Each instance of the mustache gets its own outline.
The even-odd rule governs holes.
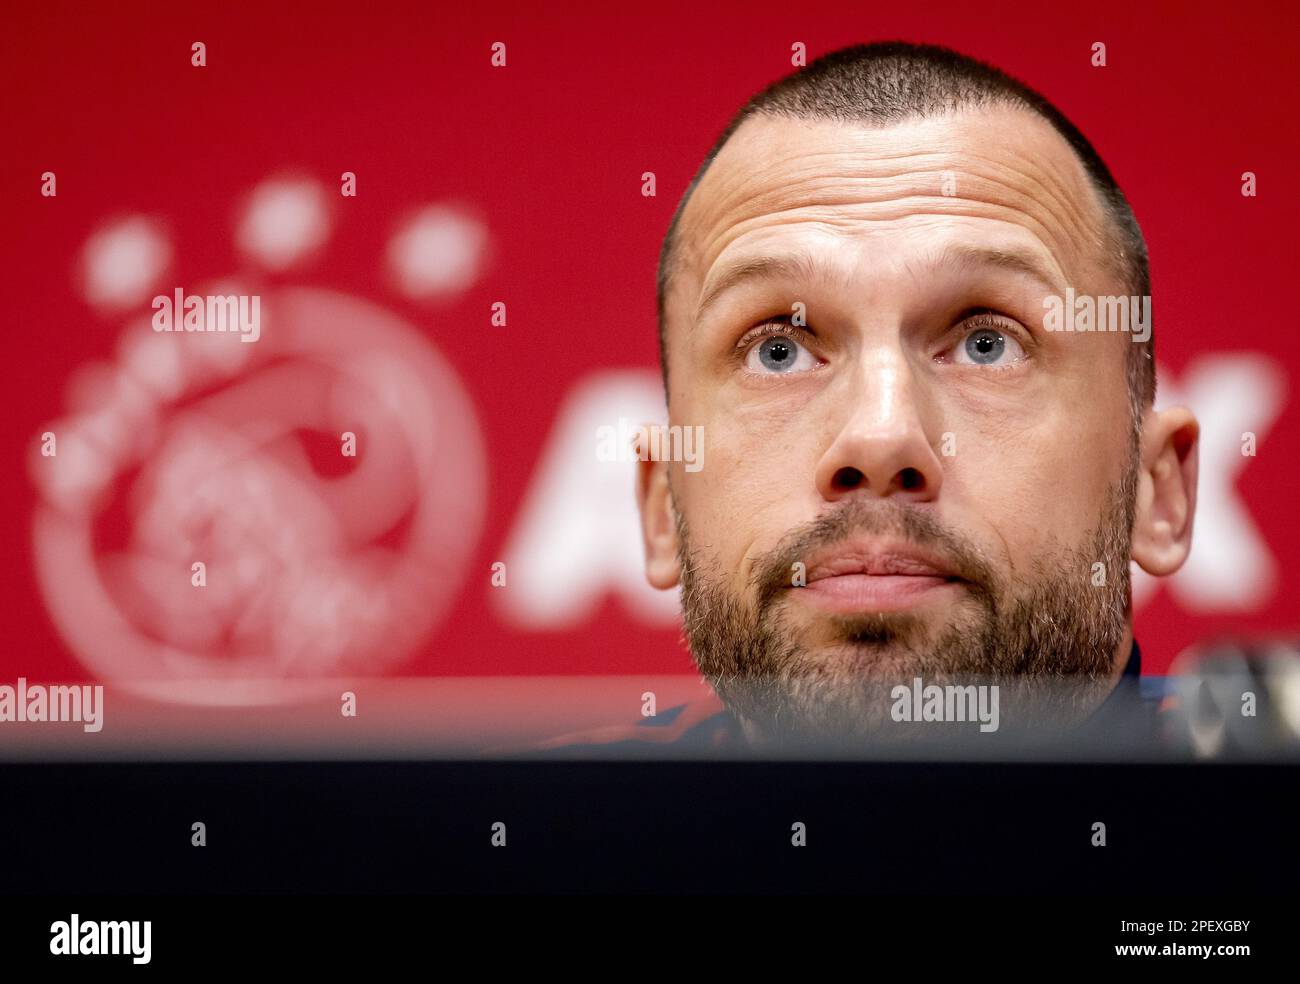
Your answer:
[[[928,550],[937,555],[954,574],[970,584],[974,590],[993,598],[998,581],[994,567],[971,541],[944,525],[929,511],[890,500],[871,500],[854,497],[835,509],[791,530],[755,564],[751,580],[757,594],[760,613],[792,584],[794,565],[819,549],[832,547],[857,535],[892,536]]]

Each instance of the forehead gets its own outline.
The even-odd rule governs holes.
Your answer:
[[[1104,263],[1108,226],[1100,198],[1071,148],[1049,123],[1026,109],[998,106],[878,127],[865,124],[756,115],[746,120],[724,146],[693,192],[679,223],[674,293],[697,302],[711,271],[757,249],[811,234],[842,245],[849,236],[890,249],[919,250],[939,239],[982,241],[990,239],[1036,254],[1060,281],[1078,285]]]

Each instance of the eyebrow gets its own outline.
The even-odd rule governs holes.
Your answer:
[[[781,278],[810,281],[831,273],[809,254],[799,252],[785,255],[761,256],[740,262],[719,275],[703,294],[696,313],[696,321],[701,320],[711,306],[724,294],[748,281]],[[989,266],[1030,277],[1052,292],[1062,293],[1051,270],[1033,253],[1016,249],[1006,249],[968,244],[954,244],[946,247],[928,263],[931,268]]]
[[[757,279],[778,279],[782,278],[810,281],[818,278],[823,271],[816,260],[806,253],[799,252],[785,255],[763,256],[750,259],[737,264],[718,276],[713,284],[703,293],[696,315],[696,322],[702,319],[709,308],[724,294],[745,282]]]
[[[1036,254],[1025,250],[979,246],[971,244],[953,244],[945,248],[934,261],[933,266],[940,268],[947,266],[990,266],[1027,276],[1038,281],[1051,292],[1063,293],[1053,272]]]

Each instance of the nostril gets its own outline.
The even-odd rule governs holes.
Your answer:
[[[833,477],[832,483],[835,489],[842,491],[854,490],[865,483],[865,475],[856,468],[845,467],[838,470]]]
[[[899,482],[900,488],[906,491],[914,491],[923,487],[924,483],[924,477],[917,469],[909,467],[902,470],[899,474]]]

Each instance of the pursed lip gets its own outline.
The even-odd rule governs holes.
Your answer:
[[[815,551],[805,563],[806,571],[805,585],[796,594],[820,608],[840,613],[903,611],[940,598],[966,583],[942,559],[930,552],[903,541],[858,538]]]
[[[846,542],[814,552],[805,563],[807,584],[828,578],[851,575],[928,577],[961,580],[939,557],[912,545],[899,541],[859,539]]]

